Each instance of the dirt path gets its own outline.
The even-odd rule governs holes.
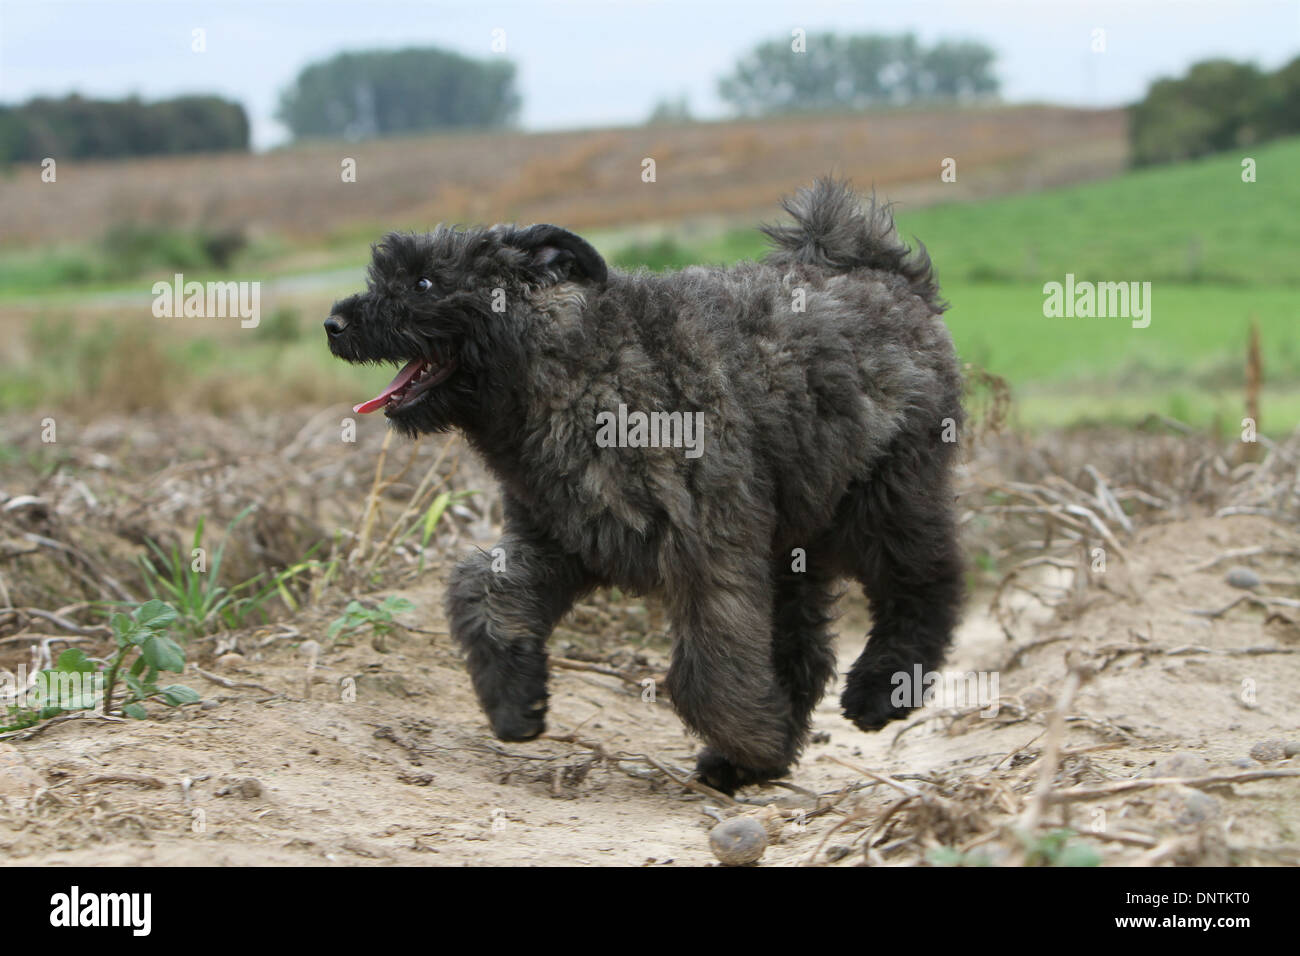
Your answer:
[[[707,830],[728,808],[674,784],[644,761],[606,761],[583,744],[557,739],[506,745],[491,738],[446,634],[405,632],[375,647],[366,639],[322,652],[308,700],[303,639],[323,641],[326,622],[303,617],[292,640],[268,630],[246,635],[239,655],[203,665],[226,679],[265,688],[223,688],[186,674],[207,702],[142,722],[66,721],[9,746],[1,761],[0,851],[11,862],[33,864],[708,864]],[[870,841],[883,861],[913,861],[924,847],[965,844],[1011,820],[1034,783],[1047,713],[1065,675],[1065,652],[1073,647],[1102,669],[1071,706],[1060,785],[1094,786],[1153,774],[1198,776],[1297,766],[1257,743],[1300,738],[1300,632],[1293,613],[1273,616],[1244,604],[1212,620],[1183,608],[1220,609],[1240,594],[1223,581],[1223,567],[1187,572],[1225,550],[1270,541],[1277,529],[1262,518],[1178,521],[1140,532],[1102,590],[1039,626],[1017,621],[1014,644],[974,606],[954,654],[952,668],[997,671],[1003,705],[994,719],[928,708],[914,721],[868,736],[838,717],[832,693],[816,712],[817,739],[785,786],[750,788],[743,799],[785,809],[788,821],[764,863],[789,866],[809,859],[826,838],[831,857],[855,864]],[[1102,819],[1106,831],[1082,838],[1115,864],[1157,852],[1163,862],[1295,862],[1300,821],[1300,780],[1274,779],[1206,789],[1166,786],[1050,810],[1049,819],[1088,832]],[[606,753],[648,754],[673,767],[689,768],[693,746],[665,701],[644,702],[635,675],[663,669],[662,644],[644,651],[621,644],[616,627],[602,637],[609,670],[625,669],[629,680],[590,670],[555,669],[550,734],[598,742]],[[868,829],[900,795],[882,784],[822,800],[837,809],[800,818],[828,794],[868,783],[863,774],[831,758],[934,787],[928,814],[895,813],[887,840]],[[418,609],[401,619],[428,631],[442,631],[438,574],[431,574],[405,595]],[[849,599],[843,603],[841,669],[848,667],[865,624],[863,607]],[[601,620],[599,607],[573,624],[570,637],[600,639],[599,627],[584,636],[582,620]],[[983,842],[994,862],[1007,852],[996,838]],[[1261,575],[1294,575],[1293,567],[1262,566]],[[561,633],[552,653],[576,653]]]

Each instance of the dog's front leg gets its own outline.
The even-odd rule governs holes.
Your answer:
[[[507,525],[507,532],[490,552],[479,552],[458,564],[451,576],[447,596],[447,612],[452,634],[465,651],[473,686],[497,738],[509,741],[529,740],[544,732],[547,703],[547,657],[544,645],[557,621],[592,584],[579,561],[538,534]]]
[[[766,565],[760,558],[738,567],[720,566],[720,562],[683,574],[668,597],[674,630],[673,658],[666,682],[674,707],[690,729],[707,743],[697,760],[697,771],[703,782],[730,794],[743,785],[784,775],[797,755],[804,731],[801,718],[794,715],[789,694],[781,686],[774,667],[772,639],[772,588]]]

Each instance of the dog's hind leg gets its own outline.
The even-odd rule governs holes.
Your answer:
[[[746,784],[783,775],[797,756],[800,739],[792,714],[791,698],[777,677],[772,648],[772,594],[768,568],[758,559],[745,569],[698,568],[668,594],[674,637],[673,657],[665,682],[674,707],[688,727],[706,742],[696,765],[702,781],[728,794]]]
[[[940,668],[958,620],[964,590],[963,573],[949,477],[949,456],[941,450],[899,449],[868,482],[855,487],[840,505],[837,521],[841,558],[863,585],[870,605],[873,624],[867,645],[849,673],[841,700],[845,716],[863,730],[874,730],[914,709],[923,689],[914,686],[917,666],[923,674]],[[891,699],[900,688],[912,691],[902,700]],[[904,684],[894,681],[897,674],[906,675]]]
[[[466,652],[468,667],[476,693],[497,738],[514,741],[533,739],[544,731],[548,695],[546,641],[558,620],[571,608],[573,601],[595,584],[576,558],[561,551],[555,544],[512,517],[508,503],[505,534],[491,552],[480,552],[459,563],[452,573],[447,594],[447,614],[452,634]]]

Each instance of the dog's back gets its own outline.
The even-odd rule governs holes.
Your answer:
[[[764,260],[731,267],[692,267],[666,274],[612,272],[602,291],[592,294],[582,333],[569,340],[571,351],[596,349],[609,360],[585,387],[612,396],[632,410],[705,411],[706,461],[650,453],[652,468],[679,472],[719,470],[718,480],[770,486],[779,523],[776,540],[812,535],[833,519],[836,505],[854,482],[867,481],[903,435],[909,448],[952,441],[962,422],[961,377],[933,270],[922,246],[914,253],[899,239],[888,207],[872,200],[865,209],[845,184],[821,179],[784,204],[795,224],[764,228],[775,248]],[[719,441],[727,442],[726,453],[712,458]]]

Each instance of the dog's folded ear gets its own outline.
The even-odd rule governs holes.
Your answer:
[[[505,240],[508,244],[529,254],[528,267],[551,281],[585,281],[600,285],[606,281],[608,273],[606,263],[590,244],[577,235],[557,226],[546,224],[539,224],[511,232]]]

